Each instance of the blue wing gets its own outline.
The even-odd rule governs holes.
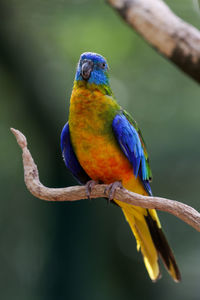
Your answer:
[[[70,137],[69,126],[68,121],[63,128],[62,132],[61,133],[61,149],[63,157],[65,164],[67,167],[72,173],[79,183],[84,184],[88,181],[90,180],[90,178],[81,166],[77,158],[72,146]]]
[[[114,119],[113,118],[112,126],[115,136],[123,152],[126,156],[132,165],[134,174],[137,178],[138,174],[144,186],[146,191],[151,195],[152,195],[151,186],[150,188],[149,180],[148,167],[146,158],[144,153],[144,149],[141,142],[141,139],[137,131],[133,125],[129,121],[123,113],[116,115]]]

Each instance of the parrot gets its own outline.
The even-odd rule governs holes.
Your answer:
[[[87,195],[89,196],[93,186],[98,183],[107,184],[110,189],[110,200],[120,207],[127,221],[136,240],[137,250],[141,251],[144,263],[150,278],[155,283],[161,276],[159,264],[159,258],[163,261],[165,267],[175,282],[181,281],[181,275],[172,251],[162,230],[161,225],[155,209],[147,209],[129,204],[115,199],[114,195],[116,187],[122,187],[136,193],[148,196],[152,196],[152,192],[150,184],[152,176],[146,145],[143,138],[137,123],[128,112],[121,107],[115,99],[110,85],[109,76],[109,67],[107,61],[102,55],[91,52],[84,52],[80,57],[77,67],[70,102],[68,122],[64,126],[61,133],[61,150],[65,165],[80,184],[86,185]]]

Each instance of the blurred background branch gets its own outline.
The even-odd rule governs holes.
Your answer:
[[[132,0],[108,0],[109,4],[115,9],[116,9],[123,19],[132,27],[152,46],[159,52],[176,65],[187,74],[200,83],[200,31],[191,25],[185,22],[174,14],[162,0],[142,0],[138,1]]]

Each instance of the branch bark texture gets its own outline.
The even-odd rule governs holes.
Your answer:
[[[132,27],[151,45],[172,62],[178,66],[183,71],[200,83],[200,31],[191,25],[185,22],[173,13],[165,3],[161,0],[107,0],[110,5],[119,13],[128,24]]]
[[[40,182],[38,170],[29,150],[28,151],[26,137],[19,131],[15,129],[11,128],[12,133],[14,134],[16,138],[18,143],[22,150],[23,163],[24,169],[24,179],[27,187],[30,192],[36,197],[44,200],[51,201],[74,201],[88,198],[86,197],[86,188],[83,186],[78,186],[63,188],[50,188],[46,187]],[[123,189],[118,188],[115,194],[115,198],[126,203],[133,205],[140,206],[146,208],[152,208],[168,212],[174,215],[182,220],[194,228],[198,231],[200,231],[200,214],[196,210],[189,206],[180,202],[163,198],[157,197],[142,196],[142,195],[131,192],[123,188]],[[93,187],[91,194],[91,198],[108,197],[108,191],[106,191],[107,185],[100,184]]]

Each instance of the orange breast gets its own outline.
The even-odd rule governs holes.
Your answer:
[[[133,168],[119,147],[114,138],[109,140],[105,137],[87,135],[87,139],[84,139],[84,135],[80,135],[80,141],[76,153],[80,163],[89,176],[94,180],[98,180],[102,182],[107,184],[112,183],[116,181],[121,181],[124,187],[132,191],[140,194],[147,195],[147,194],[138,176],[137,179],[133,173]]]
[[[89,176],[94,180],[99,180],[105,183],[110,183],[119,180],[128,180],[132,174],[133,170],[131,165],[124,155],[119,147],[111,140],[109,141],[108,139],[101,136],[97,136],[87,135],[87,139],[84,139],[83,135],[80,135],[79,145],[76,149],[76,154],[78,158],[80,163]]]

